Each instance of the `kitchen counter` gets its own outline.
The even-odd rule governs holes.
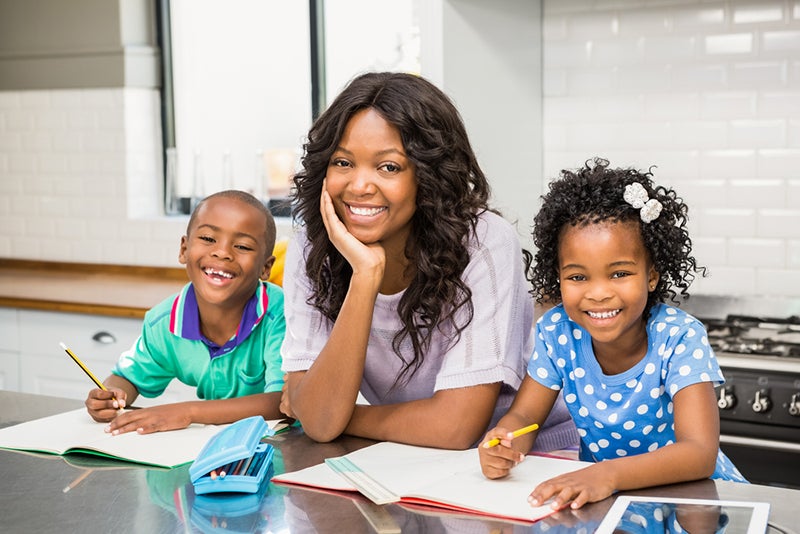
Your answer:
[[[50,262],[4,259],[0,259],[0,306],[7,307],[139,318],[143,318],[146,311],[180,289],[188,280],[184,268],[168,268]]]
[[[498,519],[437,511],[430,508],[411,508],[392,504],[378,507],[355,493],[318,491],[297,487],[269,484],[263,495],[232,495],[208,499],[195,495],[188,474],[188,465],[166,471],[81,455],[51,456],[0,450],[0,479],[8,482],[0,487],[0,508],[3,512],[3,528],[10,532],[143,532],[156,533],[195,532],[262,532],[375,533],[370,521],[380,517],[400,529],[393,532],[436,533],[495,532],[536,534],[548,532],[569,533],[593,532],[613,502],[613,498],[587,505],[576,511],[565,510],[529,526]],[[706,480],[641,490],[627,494],[707,499],[765,501],[771,503],[770,522],[776,532],[797,533],[796,507],[800,499],[800,490]],[[275,473],[297,470],[372,444],[370,440],[345,436],[328,443],[314,443],[297,427],[270,439],[275,448]],[[0,390],[0,427],[82,407],[80,401]]]

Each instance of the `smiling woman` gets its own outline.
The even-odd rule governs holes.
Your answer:
[[[298,231],[288,250],[285,284],[287,336],[281,349],[288,378],[280,408],[301,421],[307,436],[326,442],[343,433],[413,444],[458,449],[474,445],[487,427],[509,405],[524,372],[524,361],[532,347],[533,304],[527,292],[522,251],[514,227],[489,208],[489,183],[478,164],[459,113],[445,93],[425,79],[408,73],[368,73],[354,79],[310,128],[302,170],[295,176]],[[558,439],[541,440],[549,450],[567,447],[577,440],[564,412],[565,428]],[[355,405],[359,391],[371,405]]]

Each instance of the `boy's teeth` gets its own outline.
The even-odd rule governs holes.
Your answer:
[[[619,309],[611,311],[603,312],[595,312],[589,311],[587,312],[590,317],[597,319],[604,319],[613,317],[617,315],[620,311]]]
[[[209,275],[213,275],[220,276],[225,278],[229,278],[229,279],[233,277],[232,274],[223,271],[219,271],[211,269],[207,269],[206,268],[205,273]]]
[[[371,216],[381,212],[385,209],[385,207],[367,208],[350,206],[350,209],[354,214],[362,216]]]

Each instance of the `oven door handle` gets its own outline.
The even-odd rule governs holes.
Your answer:
[[[788,452],[800,452],[800,444],[781,441],[776,441],[727,435],[720,435],[720,443],[725,444],[745,446]]]

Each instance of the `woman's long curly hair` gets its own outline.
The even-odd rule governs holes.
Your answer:
[[[654,304],[669,299],[676,303],[689,298],[688,288],[697,273],[706,276],[706,269],[697,265],[695,258],[691,255],[692,243],[686,228],[688,207],[673,189],[655,185],[652,180],[652,171],[642,172],[632,169],[610,168],[607,160],[595,158],[576,171],[563,170],[559,179],[550,183],[549,190],[542,198],[542,206],[534,220],[533,239],[537,249],[534,266],[529,277],[533,287],[531,292],[537,302],[557,304],[562,300],[559,282],[559,242],[566,226],[583,226],[604,222],[635,222],[639,227],[644,245],[660,277],[655,289],[649,293],[645,311],[645,318]],[[623,199],[625,186],[639,182],[647,192],[649,198],[658,200],[663,208],[659,216],[649,223],[642,223],[639,211]]]
[[[490,188],[473,152],[460,114],[446,95],[432,84],[421,77],[402,73],[368,73],[354,78],[310,129],[302,160],[302,170],[295,176],[292,194],[296,220],[305,225],[309,241],[305,266],[312,290],[308,302],[332,322],[336,320],[349,286],[352,268],[329,240],[320,212],[321,189],[332,156],[351,117],[363,109],[373,109],[399,131],[407,157],[414,164],[417,187],[416,208],[405,253],[417,272],[401,298],[397,310],[404,327],[393,337],[393,350],[403,361],[403,369],[395,381],[396,385],[405,383],[421,365],[435,328],[449,324],[455,329],[454,343],[473,317],[472,292],[460,278],[469,262],[468,237],[475,229],[479,214],[487,210]],[[401,358],[400,347],[406,338],[410,339],[415,354],[411,362]],[[456,314],[463,307],[466,311],[465,319],[457,325]]]

